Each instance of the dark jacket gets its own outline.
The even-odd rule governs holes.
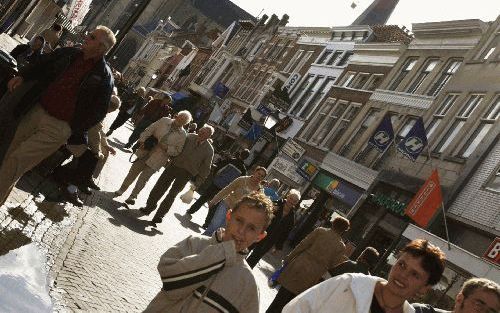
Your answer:
[[[367,275],[371,275],[369,271],[367,266],[363,263],[361,262],[356,262],[351,260],[347,260],[349,261],[344,262],[329,270],[330,275],[333,277],[347,273],[362,273]]]
[[[266,229],[268,241],[269,240],[274,243],[274,244],[278,250],[282,250],[285,242],[291,230],[293,229],[295,221],[294,213],[292,210],[287,216],[283,217],[283,207],[286,201],[282,199],[275,202],[277,209],[272,220],[270,226]]]
[[[414,308],[416,313],[453,313],[450,311],[443,310],[436,308],[435,308],[428,304],[413,303],[412,305]]]
[[[42,55],[42,49],[33,52],[29,44],[21,44],[17,46],[10,52],[10,55],[16,59],[18,67],[19,68],[26,66],[27,64],[36,63],[39,61]]]
[[[73,133],[73,137],[83,135],[87,130],[103,120],[107,112],[114,84],[112,72],[103,57],[84,78],[80,86],[73,118],[69,123]],[[58,49],[51,53],[42,55],[38,63],[27,66],[20,70],[19,76],[23,77],[24,81],[35,81],[37,82],[24,96],[16,107],[15,114],[19,116],[24,115],[38,102],[40,97],[50,84],[60,76],[76,58],[82,51],[78,48],[68,47]]]

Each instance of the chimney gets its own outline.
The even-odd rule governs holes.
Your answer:
[[[260,19],[258,23],[258,26],[263,26],[269,17],[267,16],[269,15],[264,14]]]
[[[282,17],[281,21],[279,22],[279,26],[286,26],[288,24],[289,20],[289,16],[286,14],[285,13]]]
[[[272,15],[266,25],[266,27],[271,27],[276,25],[279,21],[279,19],[277,15],[276,14],[272,14]]]

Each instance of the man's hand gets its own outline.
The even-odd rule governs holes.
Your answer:
[[[7,85],[9,91],[12,92],[23,83],[24,79],[20,76],[16,76],[9,80],[9,81]]]

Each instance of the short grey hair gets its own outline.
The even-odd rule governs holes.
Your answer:
[[[297,197],[298,200],[300,200],[301,196],[300,190],[299,192],[297,189],[292,189],[288,192],[287,196],[293,195]]]
[[[210,137],[211,136],[213,135],[215,131],[214,127],[210,126],[212,125],[204,124],[202,128],[204,128],[209,129],[210,133]]]
[[[186,110],[185,110],[178,112],[177,117],[182,117],[184,119],[184,123],[183,125],[189,124],[192,120],[192,116],[190,112]]]
[[[105,54],[107,54],[116,43],[116,38],[112,30],[107,27],[102,25],[98,25],[95,29],[98,30],[103,31],[105,35],[103,38],[103,41],[101,42],[104,46],[106,49]]]

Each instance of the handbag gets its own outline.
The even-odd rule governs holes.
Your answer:
[[[147,137],[143,144],[143,149],[147,151],[151,151],[158,143],[158,139],[155,136],[151,135],[152,136]],[[140,146],[140,142],[136,142],[132,148],[133,152],[130,156],[129,158],[129,162],[134,163],[149,156],[148,152],[144,157],[135,159],[136,160],[132,160],[132,158],[135,153]]]
[[[185,193],[180,196],[181,201],[186,204],[190,204],[192,201],[194,197],[194,192],[193,188],[190,187]]]

